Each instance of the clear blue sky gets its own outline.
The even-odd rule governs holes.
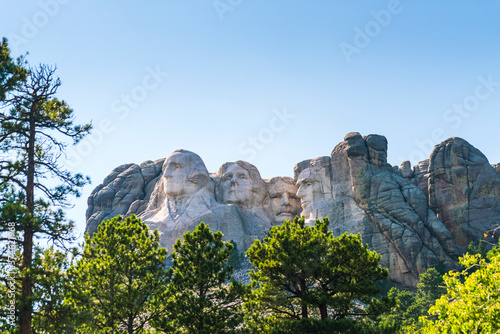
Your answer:
[[[115,166],[131,162],[139,163],[168,156],[175,149],[184,148],[198,153],[213,173],[226,161],[246,160],[256,165],[264,178],[281,175],[292,176],[294,164],[302,160],[329,154],[348,132],[384,134],[389,142],[389,163],[399,165],[404,159],[415,163],[429,156],[434,144],[453,135],[462,137],[481,150],[492,163],[500,162],[498,138],[500,95],[500,1],[449,0],[445,1],[382,1],[320,0],[314,1],[216,0],[87,1],[67,0],[15,1],[0,0],[0,36],[8,37],[15,56],[29,51],[29,62],[55,64],[63,84],[58,95],[73,107],[79,123],[93,121],[95,133],[72,154],[72,170],[92,176],[93,185],[84,188],[82,197],[68,213],[77,223],[79,233],[83,232],[86,197]]]

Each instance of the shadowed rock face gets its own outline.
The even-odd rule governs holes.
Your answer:
[[[387,165],[387,139],[379,135],[362,136],[358,133],[350,133],[334,149],[330,155],[299,162],[294,169],[294,178],[278,176],[264,181],[255,166],[243,161],[224,163],[216,174],[209,174],[201,158],[193,152],[178,149],[165,159],[117,167],[92,193],[88,200],[87,221],[87,232],[94,233],[100,222],[118,215],[138,214],[153,229],[158,229],[161,235],[161,243],[171,251],[176,240],[203,221],[213,229],[222,231],[226,241],[234,240],[243,251],[257,238],[263,238],[271,227],[300,214],[306,217],[309,222],[329,216],[331,229],[336,236],[345,232],[361,234],[364,242],[382,255],[381,264],[390,269],[390,278],[400,285],[415,287],[419,273],[441,261],[451,268],[457,265],[457,257],[470,241],[477,241],[487,232],[487,240],[493,242],[499,237],[490,232],[500,222],[500,184],[499,165],[490,165],[482,153],[462,139],[451,138],[436,146],[430,158],[412,166],[408,160],[399,167]]]
[[[387,142],[385,137],[374,135],[363,137],[357,133],[350,133],[333,151],[330,157],[323,157],[296,164],[295,173],[299,188],[298,196],[302,199],[303,215],[313,219],[329,216],[331,223],[330,228],[336,236],[345,232],[361,234],[365,243],[382,255],[381,264],[390,269],[390,278],[403,285],[413,286],[417,283],[419,273],[442,261],[452,268],[458,253],[450,233],[429,208],[425,196],[420,189],[394,171],[387,163]],[[313,190],[300,194],[303,187],[307,187]]]
[[[161,169],[164,159],[153,161],[146,161],[140,165],[132,164],[123,165],[116,168],[104,179],[103,183],[94,189],[88,199],[88,208],[86,212],[86,221],[87,219],[86,231],[91,234],[97,231],[97,227],[101,221],[110,219],[118,215],[128,216],[133,213],[138,213],[143,211],[147,206],[155,185],[158,180],[161,173]]]
[[[461,138],[451,138],[436,146],[431,155],[428,171],[429,175],[428,184],[429,202],[431,209],[435,211],[440,219],[451,232],[457,245],[465,247],[472,241],[480,239],[500,222],[500,177],[494,168],[489,163],[486,157],[477,149]],[[486,239],[494,243],[491,232]]]

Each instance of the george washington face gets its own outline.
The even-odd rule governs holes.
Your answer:
[[[196,191],[203,187],[208,179],[208,173],[201,159],[195,154],[191,152],[178,150],[171,154],[166,160],[163,165],[163,172],[165,192],[168,197],[183,197]]]

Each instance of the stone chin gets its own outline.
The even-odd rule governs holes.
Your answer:
[[[275,220],[281,222],[288,220],[293,221],[295,214],[290,212],[282,212],[275,216]]]
[[[230,189],[224,197],[224,202],[226,203],[235,204],[239,204],[241,205],[248,201],[252,199],[249,196],[249,192],[251,192],[247,189]]]
[[[301,216],[309,217],[312,214],[313,210],[312,206],[307,204],[308,205],[302,205],[302,209],[303,209],[301,213]]]
[[[306,201],[302,200],[301,202],[301,206],[304,211],[305,211],[309,210],[307,209],[310,208],[311,205],[309,204],[311,204],[310,201]]]
[[[166,182],[165,187],[165,194],[170,198],[175,198],[173,197],[181,198],[194,193],[200,190],[199,186],[191,182],[173,182],[169,180],[169,181]]]
[[[184,189],[180,189],[179,187],[173,186],[167,186],[169,185],[165,186],[165,193],[167,196],[168,197],[174,197],[179,196],[185,193]]]

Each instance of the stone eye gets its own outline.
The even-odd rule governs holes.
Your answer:
[[[180,164],[173,162],[169,164],[170,169],[176,170],[181,168],[182,166]]]

